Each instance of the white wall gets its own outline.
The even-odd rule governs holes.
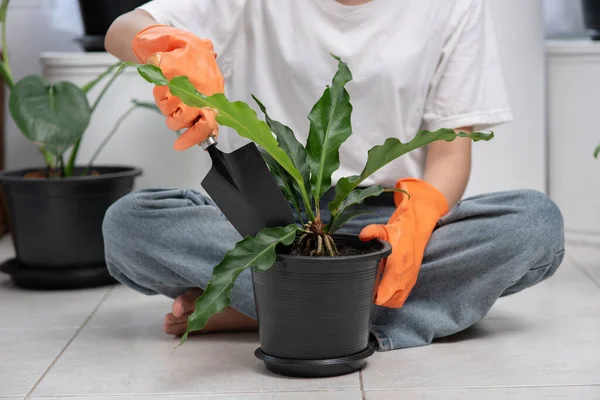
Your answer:
[[[497,136],[492,142],[476,144],[474,155],[474,172],[466,195],[507,189],[526,188],[545,190],[546,174],[545,118],[544,105],[545,98],[544,49],[544,34],[542,0],[487,0],[491,4],[510,101],[515,115],[515,122],[495,129]],[[41,72],[38,54],[42,51],[80,51],[72,39],[81,33],[81,24],[77,10],[76,0],[12,0],[9,12],[9,46],[16,72],[16,79],[28,73],[37,73]],[[23,167],[42,162],[35,148],[20,135],[11,122],[9,122],[7,136],[7,168]],[[158,181],[162,184],[166,176],[180,172],[166,162]],[[113,159],[109,153],[105,159]],[[200,157],[191,157],[188,162]],[[148,158],[146,162],[156,161]],[[118,147],[118,141],[113,146]]]
[[[489,0],[498,38],[500,55],[504,70],[509,99],[515,118],[514,122],[495,128],[496,137],[491,142],[475,143],[474,148],[474,165],[472,177],[466,195],[504,190],[527,188],[546,191],[545,103],[545,69],[543,12],[541,0]]]

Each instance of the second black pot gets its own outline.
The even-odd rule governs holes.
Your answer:
[[[374,352],[369,343],[377,273],[380,261],[391,253],[391,245],[382,241],[363,243],[355,236],[340,235],[335,237],[337,245],[346,244],[358,249],[374,246],[372,252],[355,256],[341,257],[307,257],[279,255],[273,267],[263,272],[253,271],[254,292],[257,310],[261,348],[255,354],[264,361],[270,371],[284,375],[312,377],[330,376],[353,372],[363,367],[365,359]]]
[[[77,39],[81,46],[87,51],[105,51],[104,46],[104,38],[111,24],[120,16],[135,9],[140,6],[148,2],[150,0],[79,0],[80,15],[82,19],[85,35],[84,37]]]
[[[133,190],[135,178],[141,174],[141,170],[131,167],[105,167],[99,166],[93,168],[101,174],[94,176],[76,176],[65,178],[46,179],[24,178],[25,174],[30,170],[8,171],[0,174],[0,182],[6,201],[8,218],[17,258],[4,265],[3,269],[12,276],[13,280],[19,286],[38,289],[67,289],[96,286],[115,281],[108,274],[104,260],[104,242],[102,234],[102,224],[106,210],[117,200]],[[82,168],[76,168],[75,175],[81,172]]]
[[[600,0],[582,0],[582,5],[584,17],[584,21],[590,36],[593,40],[600,40]]]

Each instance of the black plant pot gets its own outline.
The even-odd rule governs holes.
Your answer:
[[[582,4],[585,24],[590,36],[594,40],[600,40],[600,0],[582,0]]]
[[[373,252],[356,256],[338,257],[307,257],[279,255],[273,267],[264,272],[252,271],[254,292],[257,310],[261,346],[255,353],[258,358],[264,361],[267,369],[277,374],[289,376],[314,377],[336,376],[353,372],[363,368],[367,357],[373,354],[375,348],[369,341],[377,274],[380,261],[391,253],[391,245],[382,241],[364,243],[354,236],[340,235],[335,237],[337,245],[348,244],[358,249],[374,246]]]
[[[102,224],[105,213],[109,206],[133,189],[135,178],[143,173],[139,169],[130,167],[93,167],[101,174],[96,176],[77,176],[82,170],[76,168],[74,177],[44,179],[23,177],[32,170],[9,171],[0,174],[0,182],[6,202],[8,219],[17,257],[4,263],[1,269],[10,275],[17,286],[34,289],[69,289],[99,286],[114,283],[114,279],[108,274],[104,259],[104,245],[102,233]]]
[[[77,40],[87,52],[104,52],[104,38],[112,22],[120,16],[148,2],[150,0],[79,0],[79,6],[85,34],[85,36]]]

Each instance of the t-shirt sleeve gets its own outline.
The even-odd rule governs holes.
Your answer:
[[[467,9],[451,26],[443,47],[442,55],[430,87],[425,105],[423,119],[423,129],[434,131],[443,128],[453,129],[472,126],[477,130],[483,130],[498,124],[512,121],[513,117],[508,103],[503,74],[501,69],[493,23],[485,0],[472,0]]]
[[[150,14],[158,23],[189,31],[202,38],[211,40],[218,55],[225,52],[240,26],[239,22],[245,10],[248,0],[152,0],[137,8]]]

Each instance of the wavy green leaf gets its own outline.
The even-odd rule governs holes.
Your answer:
[[[378,196],[385,192],[402,192],[409,195],[406,191],[396,188],[385,188],[379,185],[375,185],[365,189],[355,189],[349,193],[349,194],[335,210],[331,210],[331,219],[328,231],[334,232],[337,229],[333,228],[339,224],[338,219],[343,216],[345,211],[350,207],[362,203],[366,198]]]
[[[16,83],[10,93],[9,102],[9,109],[12,117],[18,127],[27,138],[58,158],[82,136],[88,127],[91,116],[91,109],[87,98],[80,88],[69,82],[59,82],[52,85],[39,76],[29,76]]]
[[[600,154],[600,145],[595,149],[594,156],[596,158],[598,158]]]
[[[170,92],[188,106],[199,108],[207,107],[215,109],[217,113],[216,119],[219,124],[233,128],[241,136],[249,139],[269,153],[278,164],[290,174],[297,184],[305,204],[310,204],[302,176],[284,150],[280,148],[268,125],[263,121],[259,120],[256,113],[249,105],[242,101],[230,102],[223,93],[218,93],[207,97],[197,91],[187,77],[182,76],[176,77],[169,81],[164,77],[160,68],[150,65],[129,64],[136,66],[141,76],[149,82],[159,86],[168,85]]]
[[[182,343],[186,341],[189,333],[195,331],[202,330],[212,316],[225,310],[230,304],[230,295],[237,277],[246,269],[252,267],[262,271],[268,270],[274,263],[276,259],[276,249],[278,245],[289,245],[293,243],[296,237],[298,228],[295,224],[284,227],[271,228],[260,231],[255,237],[249,236],[238,242],[234,248],[225,254],[223,259],[213,270],[212,276],[203,294],[196,300],[194,313],[188,317],[188,328],[182,339]]]
[[[252,97],[265,116],[265,121],[276,136],[280,147],[286,152],[291,159],[294,165],[298,170],[302,176],[306,190],[310,193],[310,169],[308,164],[306,151],[303,145],[298,141],[293,132],[289,127],[277,121],[271,119],[265,106],[253,94]]]
[[[352,134],[351,118],[352,108],[349,95],[344,86],[352,80],[352,75],[346,63],[335,57],[338,61],[338,69],[332,81],[332,85],[325,90],[322,96],[314,106],[309,114],[310,126],[306,149],[311,173],[312,194],[317,204],[324,193],[331,188],[332,174],[340,167],[339,148]]]
[[[458,137],[464,137],[469,138],[474,141],[488,141],[495,137],[493,133],[474,132],[470,133],[460,132],[445,128],[434,132],[426,131],[419,131],[415,137],[408,143],[403,143],[399,140],[395,138],[389,138],[381,145],[376,146],[369,150],[367,162],[362,172],[359,176],[344,177],[339,180],[336,186],[336,196],[329,206],[330,210],[336,211],[347,196],[362,182],[374,173],[392,161],[407,153],[436,141],[444,140],[450,143]]]
[[[126,63],[119,68],[121,69],[125,68],[127,65],[134,66],[137,68],[139,74],[148,82],[158,86],[164,86],[169,84],[169,80],[165,77],[160,68],[149,64],[140,64]]]
[[[402,192],[408,195],[406,191],[396,188],[385,188],[379,185],[375,185],[365,189],[355,189],[349,193],[349,194],[341,203],[336,209],[330,210],[333,215],[337,215],[341,213],[346,209],[354,205],[362,203],[366,198],[378,196],[385,192]]]
[[[333,219],[329,227],[328,233],[333,233],[340,229],[341,227],[352,219],[359,216],[369,214],[376,214],[375,212],[362,210],[358,210],[354,211],[347,211],[340,214],[337,218]]]

